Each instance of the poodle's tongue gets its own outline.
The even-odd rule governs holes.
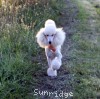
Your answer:
[[[54,52],[57,50],[53,47],[55,46],[49,45],[48,48],[52,50]]]

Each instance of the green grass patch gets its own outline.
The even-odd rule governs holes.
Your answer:
[[[70,65],[72,65],[72,72],[73,72],[75,76],[74,80],[75,80],[73,84],[74,88],[74,98],[77,99],[97,99],[98,95],[100,92],[100,84],[98,84],[99,82],[100,76],[98,76],[100,73],[100,50],[99,41],[100,37],[99,35],[96,43],[91,40],[91,37],[96,36],[92,33],[92,29],[88,21],[91,16],[89,12],[88,14],[84,5],[81,1],[78,0],[74,2],[77,4],[79,11],[79,12],[76,18],[77,19],[79,20],[79,23],[76,28],[78,32],[73,35],[72,38],[73,42],[74,42],[73,46],[73,50],[70,56],[72,56],[72,60],[70,61],[74,62]],[[98,24],[97,26],[94,26],[94,28],[98,28]],[[96,29],[95,32],[97,32]],[[97,83],[94,82],[97,81]],[[96,16],[95,18],[97,18]]]
[[[32,5],[31,4],[27,4],[23,1],[24,3],[19,4],[14,7],[17,9],[15,14],[14,16],[12,12],[11,14],[11,10],[8,5],[4,11],[3,13],[1,9],[2,16],[0,16],[1,21],[0,34],[0,99],[33,99],[35,98],[33,92],[34,88],[37,84],[39,79],[35,76],[34,75],[39,71],[41,70],[41,66],[38,63],[39,60],[37,60],[38,58],[39,53],[42,53],[42,49],[41,51],[38,45],[37,46],[35,35],[39,28],[43,27],[44,21],[50,18],[56,21],[58,20],[59,14],[59,13],[63,7],[62,5],[63,5],[62,1],[58,0],[50,0],[48,1],[44,1],[48,3],[46,4],[42,4],[42,1],[40,1]]]
[[[97,13],[100,17],[100,7],[98,8],[96,8]]]
[[[84,23],[85,23],[87,18],[88,18],[89,13],[87,13],[84,9],[84,5],[80,4],[83,3],[79,0],[75,1],[76,5],[77,4],[79,11],[78,16],[77,14],[77,19],[78,19]]]
[[[96,10],[97,14],[100,16],[100,1],[98,0],[96,1],[88,0],[93,6]]]

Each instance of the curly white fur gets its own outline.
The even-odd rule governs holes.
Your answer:
[[[49,67],[47,70],[48,77],[49,76],[57,76],[57,70],[52,70],[54,69]]]
[[[62,63],[61,60],[60,60],[56,57],[52,60],[51,64],[51,68],[52,66],[53,70],[58,70],[60,67]]]
[[[61,50],[61,46],[63,45],[65,38],[65,32],[61,29],[63,28],[57,28],[55,22],[53,20],[49,19],[45,22],[45,27],[40,29],[41,30],[37,33],[36,38],[37,36],[37,43],[41,46],[39,47],[45,48],[45,51],[49,67],[47,71],[48,76],[57,76],[57,71],[60,67],[62,63],[61,61],[62,57]],[[52,45],[56,50],[54,53],[49,47],[49,45]]]

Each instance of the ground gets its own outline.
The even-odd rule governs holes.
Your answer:
[[[66,93],[71,92],[73,92],[73,97],[67,97],[70,99],[70,98],[79,99],[92,99],[100,97],[100,89],[99,91],[100,85],[100,79],[97,75],[95,78],[95,73],[100,74],[99,68],[100,58],[100,51],[99,47],[100,33],[99,35],[100,29],[99,30],[100,23],[99,25],[100,20],[99,15],[97,12],[95,7],[96,5],[100,7],[98,4],[98,1],[100,4],[100,1],[98,0],[95,2],[90,2],[93,0],[86,0],[82,1],[78,0],[74,1],[75,0],[65,0],[65,7],[61,13],[61,16],[58,23],[59,23],[59,26],[64,28],[64,30],[66,33],[66,39],[64,44],[62,48],[63,60],[63,64],[61,68],[58,72],[58,76],[56,78],[52,79],[51,78],[47,76],[46,72],[47,66],[46,58],[45,56],[41,55],[42,63],[40,61],[40,63],[42,66],[42,70],[35,75],[39,80],[39,82],[37,85],[36,89],[39,89],[40,91],[44,91],[61,93],[62,91]],[[56,97],[55,94],[49,96],[45,95],[40,95],[41,98],[46,99],[64,99],[65,97],[66,96],[60,97],[61,96]],[[93,82],[95,83],[95,81],[90,81],[93,80],[93,77],[95,80],[98,79],[98,83],[94,85]],[[99,86],[98,90],[97,90],[93,87],[98,86]],[[95,57],[92,57],[92,55],[95,55]],[[93,53],[91,54],[91,49]],[[97,69],[95,69],[96,66]]]
[[[38,86],[36,87],[36,89],[39,89],[40,91],[56,92],[57,91],[57,93],[59,93],[63,91],[64,93],[71,92],[73,91],[72,83],[71,82],[73,82],[73,74],[70,72],[70,67],[69,66],[67,66],[67,62],[69,60],[68,52],[70,50],[70,47],[71,47],[71,40],[70,40],[70,37],[72,35],[72,33],[75,33],[73,32],[74,28],[72,29],[72,27],[74,27],[74,18],[77,13],[78,10],[75,4],[72,4],[72,2],[70,0],[67,0],[65,1],[67,6],[65,6],[65,8],[61,14],[62,14],[59,20],[60,27],[63,27],[64,31],[66,32],[66,39],[64,43],[63,48],[62,48],[63,59],[62,60],[63,60],[63,64],[59,71],[58,71],[58,76],[56,78],[53,79],[50,77],[47,76],[46,71],[47,70],[48,66],[47,66],[47,62],[45,62],[46,61],[46,57],[42,55],[42,54],[40,59],[43,59],[40,63],[41,65],[42,65],[42,73],[40,69],[40,72],[37,73],[36,77],[38,77],[39,80]],[[55,97],[55,94],[54,95],[48,96],[47,95],[44,95],[44,96],[41,95],[40,97],[42,97],[43,99],[47,98],[47,97],[51,99],[54,99],[54,96],[55,98],[58,98],[58,99],[61,98],[58,96],[58,97]],[[41,64],[41,62],[43,62],[44,61],[45,62],[45,66],[44,63]],[[43,57],[45,57],[44,60]],[[71,12],[70,10],[72,10]],[[64,98],[64,95],[63,98]],[[75,13],[75,15],[74,14]],[[62,20],[64,20],[62,21]],[[75,8],[75,9],[74,9]],[[76,22],[76,21],[75,22]],[[40,77],[41,77],[41,78]]]

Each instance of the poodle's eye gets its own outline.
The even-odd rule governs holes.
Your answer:
[[[53,34],[50,36],[55,36]]]
[[[45,35],[48,36],[50,35]]]

